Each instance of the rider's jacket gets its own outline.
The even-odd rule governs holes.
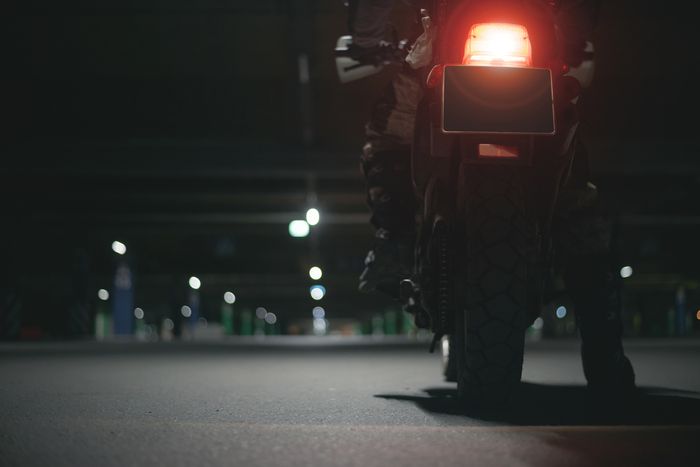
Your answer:
[[[369,48],[375,46],[385,38],[393,6],[401,2],[412,5],[418,8],[429,8],[430,1],[426,0],[350,0],[348,4],[349,8],[349,29],[353,37],[353,41],[357,46]],[[574,46],[585,44],[585,41],[590,40],[596,25],[601,0],[556,0],[556,8],[559,25],[564,34],[566,42]]]

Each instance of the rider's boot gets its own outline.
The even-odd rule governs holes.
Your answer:
[[[635,375],[633,368],[623,349],[622,340],[623,328],[621,314],[620,284],[607,259],[594,256],[580,259],[572,264],[568,275],[567,282],[575,303],[577,321],[581,338],[581,351],[583,368],[590,394],[597,400],[614,402],[631,397],[636,392]]]
[[[393,298],[399,298],[399,287],[401,280],[410,277],[413,261],[413,253],[415,237],[412,233],[393,233],[380,227],[376,232],[372,249],[368,253],[365,260],[365,267],[359,278],[359,291],[366,293],[378,291],[387,294]]]

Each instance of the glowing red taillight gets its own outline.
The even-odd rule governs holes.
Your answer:
[[[522,25],[506,23],[478,23],[471,27],[465,43],[462,64],[469,65],[507,66],[516,67],[532,67],[532,51],[527,29]]]

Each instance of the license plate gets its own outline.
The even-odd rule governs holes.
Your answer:
[[[547,69],[506,67],[476,66],[455,65],[444,67],[442,122],[444,133],[529,134],[552,135],[555,131],[551,72]]]

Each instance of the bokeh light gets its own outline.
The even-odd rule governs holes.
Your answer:
[[[267,313],[264,318],[264,319],[268,324],[272,324],[271,325],[276,323],[277,319],[276,315],[273,313]]]
[[[306,221],[309,225],[314,226],[318,224],[320,220],[320,213],[317,209],[313,208],[307,210],[306,217]]]
[[[556,317],[560,319],[561,319],[565,318],[567,314],[567,310],[565,306],[559,306],[556,310]]]
[[[116,253],[120,255],[124,255],[127,251],[126,246],[125,244],[119,241],[114,241],[111,246],[113,251]]]
[[[322,306],[317,306],[313,308],[312,313],[314,318],[317,319],[323,319],[325,316],[325,310]]]
[[[310,287],[310,294],[312,299],[316,300],[320,300],[325,296],[326,290],[322,285],[314,285]]]
[[[227,304],[231,304],[235,303],[236,299],[236,297],[234,293],[230,291],[226,291],[224,295],[224,300]]]
[[[540,330],[543,328],[544,322],[542,318],[540,317],[538,317],[534,322],[532,325],[532,328],[536,330]]]
[[[314,334],[319,335],[324,335],[327,331],[328,325],[328,321],[324,319],[314,319],[313,322],[313,326]]]
[[[305,220],[294,220],[289,223],[288,232],[293,237],[304,237],[308,236],[310,230],[309,225]]]
[[[309,269],[309,277],[314,280],[317,280],[321,278],[323,274],[323,272],[321,268],[317,266],[314,266]]]
[[[174,322],[172,319],[168,318],[165,318],[163,322],[163,327],[168,331],[172,331],[174,328]]]
[[[633,270],[631,266],[625,266],[620,269],[620,276],[623,278],[627,278],[632,276],[633,272]]]
[[[200,279],[195,276],[193,276],[189,278],[189,285],[191,288],[196,290],[200,288],[201,287],[201,283]]]

